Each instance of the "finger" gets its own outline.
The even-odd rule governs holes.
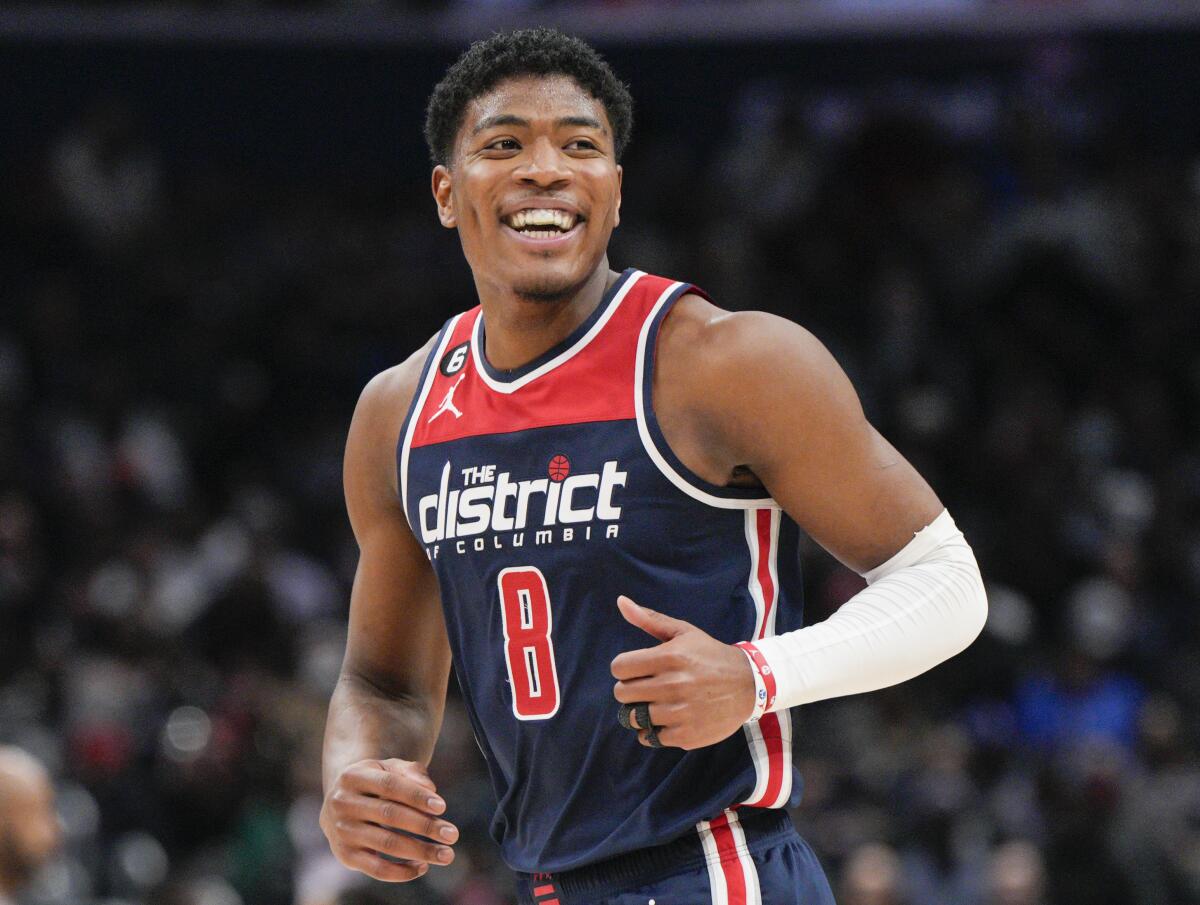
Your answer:
[[[375,824],[386,828],[402,830],[447,843],[455,843],[459,837],[459,831],[452,823],[394,801],[338,790],[332,795],[330,805],[337,820],[354,821]]]
[[[430,792],[436,792],[436,786],[424,765],[418,762],[409,761],[393,758],[379,761],[380,767],[391,772],[396,772],[409,776],[415,781],[427,787]]]
[[[690,736],[689,727],[683,720],[683,708],[676,706],[659,707],[652,716],[652,722],[659,745],[653,745],[650,740],[650,730],[644,728],[638,731],[638,738],[640,743],[647,747],[683,747],[683,742]]]
[[[348,852],[345,857],[340,859],[345,866],[378,880],[389,882],[407,882],[423,876],[429,869],[428,863],[393,862],[372,851],[355,849]]]
[[[345,773],[345,785],[354,791],[405,804],[424,812],[438,814],[445,810],[445,802],[435,793],[431,793],[428,788],[414,781],[409,774],[365,766]]]
[[[666,700],[668,690],[661,679],[657,676],[639,678],[615,683],[613,691],[614,698],[621,703],[655,702]]]
[[[669,652],[663,654],[663,649],[667,645],[660,645],[656,647],[623,652],[611,661],[610,670],[614,678],[622,680],[651,677],[667,668]]]
[[[651,741],[652,734],[650,729],[645,729],[639,730],[638,735],[639,743],[645,747],[654,748],[670,747],[671,730],[667,727],[663,727],[655,725],[655,729],[652,736],[657,740],[657,744]]]
[[[339,821],[337,825],[338,838],[346,846],[375,852],[396,859],[442,865],[452,863],[455,853],[449,846],[428,842],[400,832],[394,832],[381,827],[350,821]]]
[[[639,731],[647,728],[647,726],[656,724],[652,710],[653,705],[643,702],[641,702],[633,707],[630,713],[630,721],[631,727]]]
[[[650,725],[657,727],[661,730],[673,727],[680,727],[684,725],[688,715],[688,709],[685,705],[658,702],[650,704]],[[648,727],[641,725],[640,730]],[[636,715],[632,719],[637,720]]]
[[[622,615],[627,621],[661,641],[667,641],[694,628],[691,624],[639,605],[626,596],[622,595],[617,598],[617,604]]]

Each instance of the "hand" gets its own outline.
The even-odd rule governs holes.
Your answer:
[[[342,864],[376,879],[394,882],[404,882],[423,876],[431,865],[444,865],[452,862],[455,854],[448,844],[458,840],[458,830],[453,824],[438,818],[446,806],[421,763],[396,759],[359,761],[344,769],[327,793],[321,812],[320,823],[334,854]],[[404,834],[409,833],[433,839],[434,843]]]
[[[690,750],[717,743],[737,731],[753,713],[755,690],[752,668],[742,649],[722,643],[693,625],[648,609],[621,595],[616,603],[625,619],[663,643],[653,647],[619,654],[611,663],[611,673],[617,680],[613,696],[621,703],[649,702],[650,724],[661,727],[657,736],[662,745]],[[649,746],[644,726],[638,732],[640,743]]]

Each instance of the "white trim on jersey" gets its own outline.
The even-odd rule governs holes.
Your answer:
[[[487,372],[482,362],[484,361],[480,346],[480,337],[483,319],[482,311],[477,318],[471,332],[471,350],[476,362],[476,371],[487,387],[500,393],[510,394],[561,365],[582,351],[605,326],[635,283],[643,276],[644,272],[634,270],[628,277],[610,301],[602,314],[587,332],[574,344],[550,360],[526,374],[510,382],[500,382],[493,379]]]
[[[785,806],[791,795],[792,779],[791,749],[792,741],[791,715],[786,709],[765,715],[761,720],[743,725],[756,770],[756,783],[751,793],[742,803],[761,807],[776,808]],[[756,607],[756,619],[753,641],[775,635],[780,593],[778,571],[779,532],[781,521],[781,510],[761,508],[745,512],[745,535],[750,557],[750,566],[747,587]],[[773,732],[772,720],[778,721],[781,751],[772,762],[764,730],[764,719]],[[767,510],[770,515],[767,550],[763,552],[760,538],[759,513]],[[770,581],[770,600],[760,580],[759,574],[764,555]],[[778,781],[778,791],[768,800],[764,800],[773,779]]]
[[[757,509],[746,510],[744,524],[745,536],[750,556],[750,564],[747,586],[756,609],[756,619],[752,640],[757,640],[763,634],[766,603],[763,590],[758,579],[758,572],[761,554],[757,526]],[[769,758],[762,730],[756,721],[744,725],[743,729],[750,747],[756,771],[756,785],[745,802],[758,802],[765,793],[769,776]]]
[[[656,446],[648,426],[644,400],[643,385],[645,378],[645,356],[650,328],[659,312],[673,294],[685,284],[674,281],[660,296],[645,319],[640,332],[637,350],[634,385],[635,407],[638,431],[644,449],[661,473],[673,484],[690,497],[715,508],[748,510],[766,507],[778,508],[778,504],[769,497],[750,499],[717,496],[697,487],[676,471]]]
[[[418,396],[401,445],[398,481],[400,486],[402,504],[406,519],[409,519],[407,501],[408,465],[412,438],[439,368],[441,360],[462,314],[454,317],[446,327],[441,339],[428,362],[429,366],[425,381],[418,391]],[[418,538],[421,536],[417,526],[412,525],[410,520],[411,529]]]
[[[780,790],[774,801],[765,803],[768,808],[784,808],[791,796],[793,778],[792,759],[792,713],[787,709],[775,712],[780,724],[782,755],[782,781]],[[776,635],[776,620],[779,610],[780,586],[778,571],[779,537],[781,513],[776,510],[772,515],[770,543],[771,549],[768,564],[769,573],[775,592],[775,601],[772,607],[762,637],[770,637]]]

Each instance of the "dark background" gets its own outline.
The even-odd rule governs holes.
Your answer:
[[[969,652],[900,689],[805,707],[796,738],[808,792],[795,817],[847,905],[1172,905],[1200,900],[1200,661],[1196,618],[1200,589],[1200,27],[1039,17],[1046,4],[962,4],[1016,10],[1027,26],[894,25],[765,32],[639,33],[648,3],[608,7],[632,26],[595,38],[638,102],[622,214],[609,261],[698,282],[728,309],[764,308],[801,322],[830,346],[857,385],[871,419],[928,478],[972,541],[990,589],[990,625]],[[436,225],[419,125],[430,88],[464,45],[472,8],[272,11],[280,19],[214,3],[183,32],[149,8],[123,38],[111,21],[23,6],[0,11],[0,517],[0,739],[34,750],[54,771],[68,845],[27,896],[32,903],[246,905],[400,902],[500,905],[512,889],[485,830],[492,802],[460,704],[452,699],[433,772],[466,836],[457,866],[401,888],[360,883],[333,863],[317,827],[320,730],[344,641],[346,602],[356,556],[341,502],[340,452],[357,393],[369,377],[417,349],[447,317],[476,303],[455,236]],[[818,549],[804,550],[809,618],[830,613],[862,584]],[[511,21],[536,22],[571,4],[543,4]],[[422,41],[422,24],[448,21],[460,30]],[[274,32],[336,15],[337,28]]]

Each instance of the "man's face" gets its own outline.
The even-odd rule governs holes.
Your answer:
[[[615,161],[612,128],[602,104],[566,76],[526,76],[505,80],[467,105],[448,169],[439,165],[433,172],[433,188],[442,224],[456,229],[477,282],[533,300],[551,301],[571,296],[595,270],[605,253],[611,232],[618,222],[622,171]]]

